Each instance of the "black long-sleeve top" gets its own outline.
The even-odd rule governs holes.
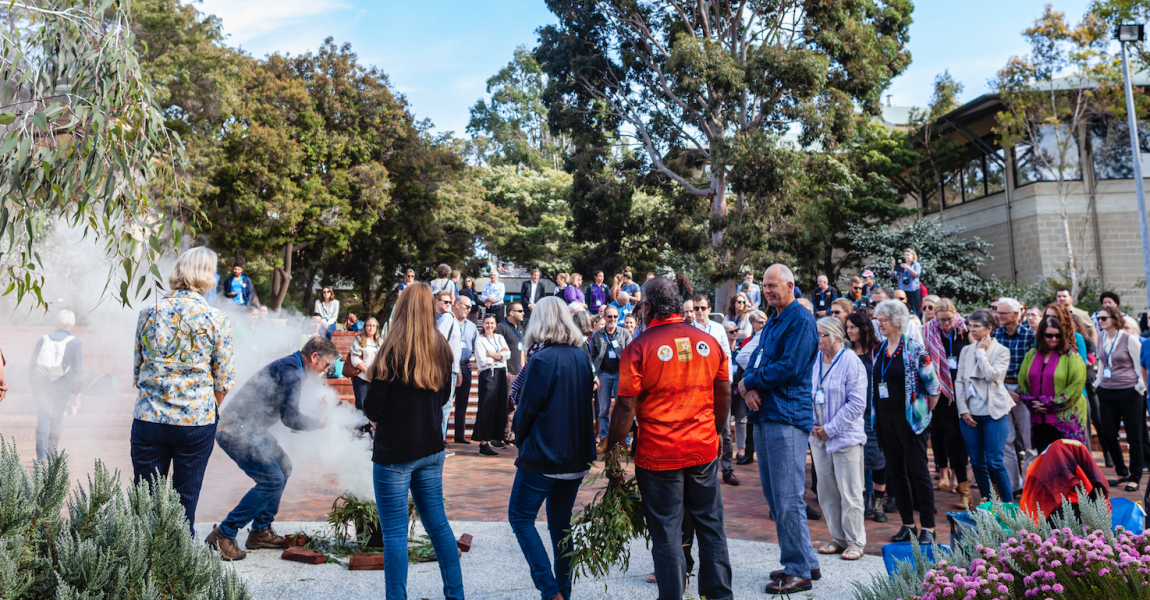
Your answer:
[[[442,428],[443,413],[442,408],[449,401],[451,390],[451,357],[449,349],[443,359],[445,365],[443,382],[438,390],[427,390],[403,383],[396,377],[385,379],[374,379],[362,406],[367,418],[376,425],[372,459],[375,464],[385,465],[407,463],[438,453],[445,449]]]

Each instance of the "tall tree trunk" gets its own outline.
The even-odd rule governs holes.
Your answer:
[[[1067,206],[1066,191],[1060,177],[1058,188],[1061,206],[1061,216],[1065,240],[1067,244],[1069,266],[1071,283],[1071,297],[1077,298],[1079,290],[1079,285],[1076,258],[1072,243]]]
[[[273,311],[277,312],[281,309],[283,302],[286,297],[292,277],[291,273],[292,265],[293,243],[289,240],[285,245],[282,251],[283,255],[283,266],[275,268],[273,272],[273,281],[272,298],[268,308]]]
[[[720,247],[723,242],[725,227],[725,219],[728,213],[728,208],[726,200],[726,178],[715,175],[712,175],[712,183],[711,208],[710,212],[711,216],[719,219],[724,222],[723,228],[716,231],[712,232],[712,246],[716,248]],[[721,166],[716,165],[715,170],[721,170]]]

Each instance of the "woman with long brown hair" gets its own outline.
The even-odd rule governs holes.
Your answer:
[[[1069,320],[1069,311],[1061,305],[1053,305],[1063,310],[1055,311],[1048,307],[1046,315],[1039,323],[1035,347],[1028,351],[1021,364],[1018,376],[1020,397],[1030,410],[1032,443],[1037,453],[1041,453],[1053,442],[1059,439],[1074,439],[1089,445],[1089,438],[1086,434],[1087,404],[1084,391],[1087,375],[1085,363],[1076,349],[1074,339],[1071,335],[1075,326],[1052,316],[1052,312],[1060,313]]]
[[[376,431],[373,452],[375,494],[384,546],[386,599],[405,600],[408,564],[407,537],[409,491],[437,555],[446,600],[462,600],[464,596],[459,557],[443,505],[442,480],[445,447],[442,431],[443,407],[450,398],[453,355],[447,342],[437,330],[430,287],[423,282],[412,282],[399,297],[389,324],[388,332],[370,370],[372,384],[364,404],[364,411]]]

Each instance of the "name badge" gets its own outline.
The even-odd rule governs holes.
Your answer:
[[[824,404],[824,390],[820,388],[816,390],[815,396],[814,398],[815,404],[821,405]]]
[[[958,369],[958,358],[954,356],[948,356],[947,359],[948,368],[953,369]]]
[[[619,340],[616,339],[611,341],[611,346],[616,349],[618,349],[620,344]]]
[[[522,352],[524,349],[523,343],[520,341],[517,346],[519,352]]]
[[[879,396],[881,399],[885,399],[889,398],[889,393],[888,384],[884,382],[880,382],[878,386]]]
[[[1103,370],[1102,376],[1104,379],[1108,379],[1112,377],[1112,372],[1110,367],[1104,367]]]
[[[614,349],[609,349],[607,353],[607,358],[611,359],[615,359],[616,357],[616,353]]]

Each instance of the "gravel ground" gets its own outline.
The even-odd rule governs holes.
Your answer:
[[[380,598],[384,597],[384,571],[349,571],[337,564],[311,565],[282,560],[278,551],[262,550],[249,553],[246,559],[232,564],[248,583],[256,600],[299,598],[310,600]],[[461,558],[466,596],[473,600],[529,600],[540,597],[531,581],[528,568],[509,525],[497,522],[452,522],[454,534],[471,533],[474,537],[472,549]],[[576,583],[572,595],[578,600],[657,598],[657,586],[645,582],[645,575],[653,570],[650,552],[641,542],[632,547],[631,569],[627,572],[614,573],[604,581],[583,580]],[[779,568],[779,546],[771,543],[729,540],[729,548],[733,569],[733,585],[735,598],[767,598],[763,591],[770,571]],[[791,597],[808,599],[849,600],[853,595],[852,582],[869,582],[873,574],[883,573],[883,563],[880,557],[866,556],[858,561],[844,561],[834,556],[821,558],[823,578],[814,584],[814,590]],[[412,600],[442,598],[442,586],[437,564],[410,565],[408,577],[408,595]],[[324,523],[275,523],[279,534],[321,531]],[[210,532],[213,522],[195,526],[201,540]],[[549,540],[543,522],[537,525],[545,544]],[[693,581],[687,595],[697,594]],[[241,548],[247,532],[241,532],[239,537]]]

